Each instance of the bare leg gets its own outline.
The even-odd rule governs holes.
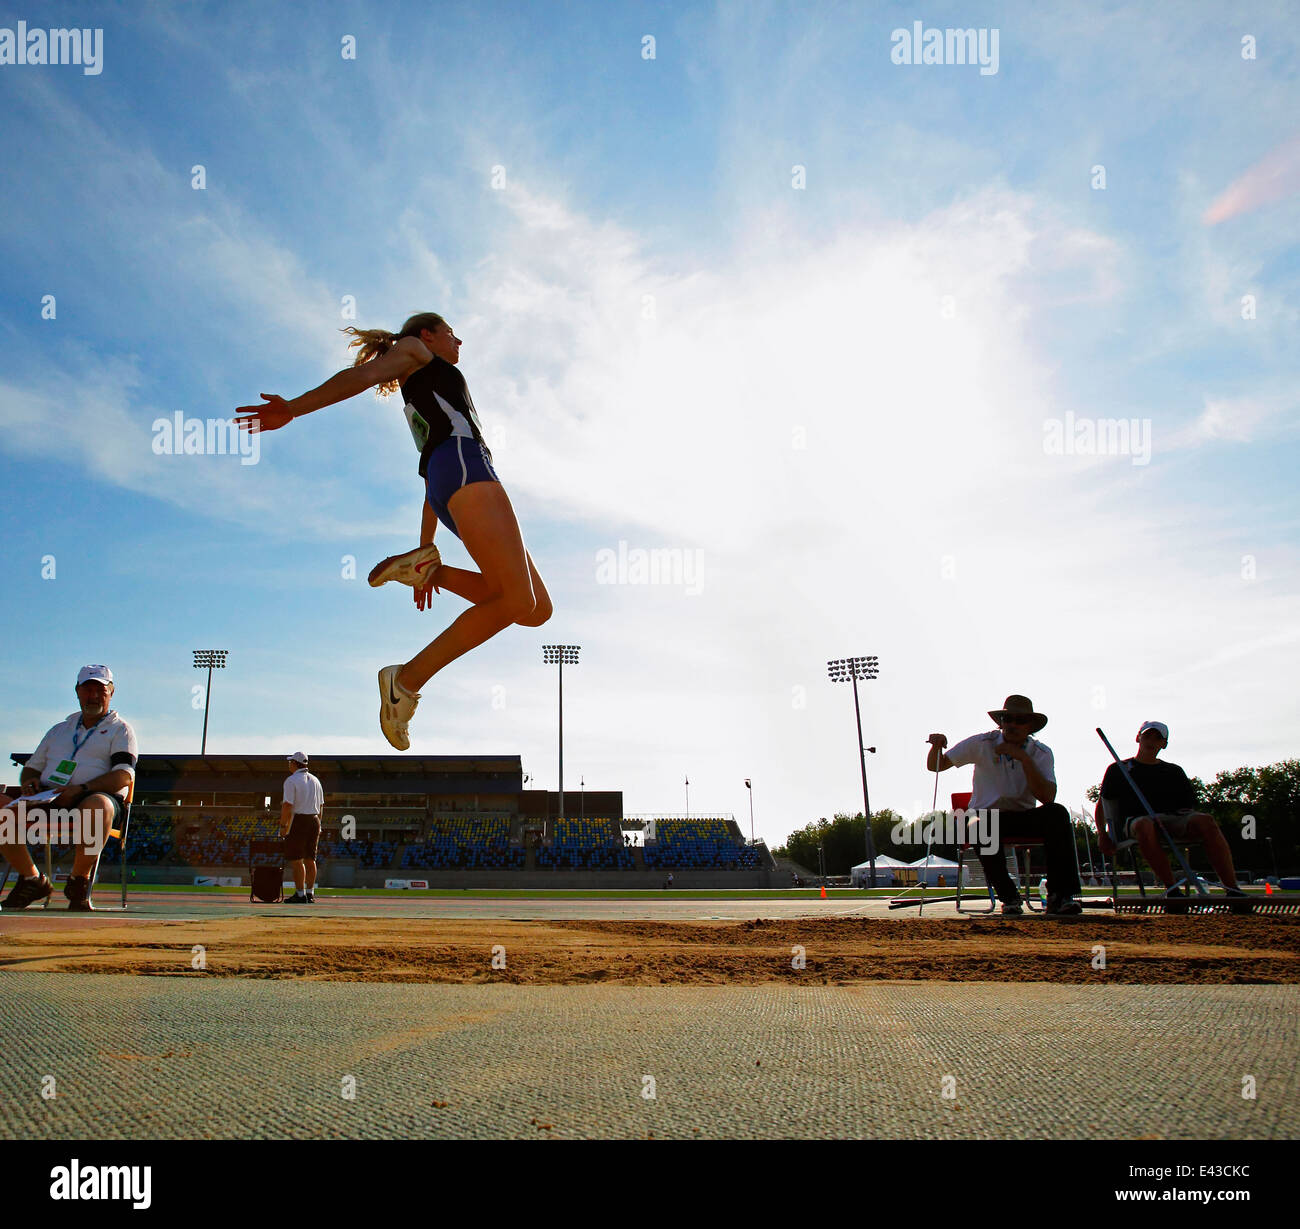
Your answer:
[[[30,877],[37,874],[37,869],[32,859],[26,843],[0,844],[0,852],[20,877]],[[11,806],[0,809],[0,822],[17,836],[18,813],[16,807]]]
[[[84,841],[78,846],[71,872],[72,876],[89,878],[93,873],[100,854],[104,846],[111,823],[112,803],[108,796],[101,794],[94,794],[82,801],[78,807],[82,820]]]
[[[305,870],[305,886],[307,891],[310,892],[314,889],[317,873],[317,862],[313,859],[303,861],[303,865]]]
[[[38,873],[25,842],[12,844],[0,844],[0,852],[20,877],[31,877]],[[0,808],[0,824],[17,836],[18,810],[14,804]],[[13,798],[5,797],[5,802],[14,802]]]
[[[476,605],[490,600],[495,594],[481,573],[440,564],[433,574],[433,584],[437,589],[451,592]],[[527,556],[534,594],[537,599],[532,617],[526,620],[515,620],[522,624],[535,626],[545,622],[551,612],[550,598],[529,554]],[[545,617],[532,619],[545,610]]]
[[[1154,821],[1145,817],[1135,821],[1132,826],[1132,831],[1144,856],[1154,872],[1167,889],[1174,884],[1174,875],[1167,856],[1161,845]]]
[[[1234,889],[1238,887],[1230,850],[1220,828],[1211,816],[1201,813],[1190,816],[1190,827],[1203,841],[1208,858],[1225,887]]]
[[[525,548],[512,507],[503,486],[494,482],[477,482],[461,488],[448,502],[468,551],[481,570],[482,589],[470,581],[471,591],[481,598],[400,670],[397,682],[410,691],[418,691],[437,671],[516,621],[536,626],[550,617],[551,604],[544,588],[536,589],[532,578],[537,575]]]
[[[436,589],[456,594],[472,604],[479,604],[489,599],[492,595],[488,586],[480,573],[453,567],[444,564],[435,569],[431,576],[432,583]]]
[[[32,877],[38,873],[35,864],[26,845],[0,845],[0,851],[13,869],[22,877]]]
[[[304,861],[300,859],[289,863],[295,887],[296,893],[300,894],[304,892],[305,876],[305,872]]]

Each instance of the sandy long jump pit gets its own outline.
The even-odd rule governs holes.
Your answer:
[[[553,985],[754,985],[767,983],[848,984],[886,980],[1162,984],[1300,984],[1300,917],[1083,917],[1076,919],[958,919],[810,918],[704,922],[369,918],[321,915],[237,916],[163,921],[101,914],[74,918],[61,914],[6,919],[0,932],[0,968],[28,971],[364,982]]]

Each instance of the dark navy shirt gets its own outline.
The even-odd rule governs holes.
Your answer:
[[[490,460],[477,415],[464,378],[454,365],[435,355],[430,362],[410,375],[402,385],[401,392],[404,399],[404,412],[414,440],[420,451],[419,475],[426,477],[429,458],[433,450],[448,439],[457,436],[470,438],[482,444]]]

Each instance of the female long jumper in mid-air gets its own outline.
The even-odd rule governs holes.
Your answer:
[[[300,417],[376,386],[383,396],[402,390],[404,412],[420,456],[418,470],[426,488],[418,548],[384,560],[370,572],[369,583],[375,587],[391,581],[412,585],[418,610],[431,606],[432,591],[447,589],[473,604],[410,661],[379,670],[380,726],[389,743],[400,750],[409,748],[408,726],[425,683],[446,665],[510,625],[540,626],[550,618],[553,604],[524,543],[511,503],[495,472],[465,380],[456,368],[461,343],[442,316],[423,312],[408,319],[400,331],[345,329],[358,353],[352,365],[293,401],[262,393],[267,405],[239,407],[239,425],[250,431],[273,431]],[[445,566],[433,541],[439,519],[461,540],[480,571],[476,572]]]

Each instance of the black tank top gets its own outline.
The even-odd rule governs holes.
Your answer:
[[[416,445],[420,452],[419,475],[426,477],[429,457],[436,447],[455,436],[468,437],[482,444],[490,460],[491,455],[484,441],[479,420],[464,378],[454,365],[435,355],[429,363],[412,373],[400,388],[404,401],[403,410]]]

